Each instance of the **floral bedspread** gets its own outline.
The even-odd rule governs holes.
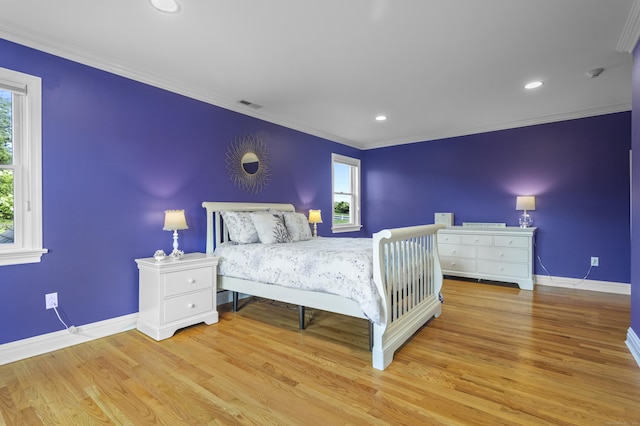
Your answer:
[[[310,240],[290,243],[266,244],[236,244],[229,242],[221,244],[215,249],[215,255],[220,257],[218,271],[220,275],[230,276],[264,283],[339,295],[358,302],[367,318],[380,325],[381,306],[379,296],[373,280],[373,254],[372,239],[362,238],[315,238]]]

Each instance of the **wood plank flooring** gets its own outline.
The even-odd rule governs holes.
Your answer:
[[[421,329],[396,355],[393,363],[384,371],[372,370],[368,342],[368,328],[365,321],[315,310],[306,331],[297,330],[297,308],[254,300],[236,314],[221,306],[219,324],[208,326],[201,324],[181,330],[173,337],[159,343],[134,330],[0,367],[0,425],[90,425],[94,424],[173,425],[281,424],[286,425],[432,425],[640,425],[640,370],[624,343],[629,325],[629,296],[537,286],[534,292],[463,281],[446,280],[443,292],[445,300],[442,316]]]

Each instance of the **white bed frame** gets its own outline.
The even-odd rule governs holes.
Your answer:
[[[382,301],[381,325],[373,324],[372,349],[372,366],[382,371],[392,362],[395,351],[411,338],[413,334],[433,317],[438,317],[442,311],[440,295],[443,277],[437,251],[436,233],[444,225],[425,225],[411,227],[383,230],[373,235],[374,280]],[[218,276],[218,288],[293,304],[360,318],[366,318],[357,302],[340,296],[250,281],[232,277]],[[229,239],[221,215],[222,211],[257,211],[270,209],[282,211],[295,211],[294,205],[288,204],[214,202],[203,202],[202,206],[207,210],[207,229],[206,252],[212,254],[217,245]]]

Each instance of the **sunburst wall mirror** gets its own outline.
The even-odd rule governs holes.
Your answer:
[[[231,180],[238,188],[246,192],[253,193],[257,193],[263,190],[268,183],[270,175],[270,165],[267,146],[260,138],[252,135],[239,137],[232,141],[228,148],[225,161],[228,173]]]

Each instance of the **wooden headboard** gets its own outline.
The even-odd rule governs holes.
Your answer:
[[[224,211],[264,211],[270,209],[280,211],[287,211],[294,212],[295,208],[292,204],[272,203],[254,203],[232,202],[203,202],[202,207],[206,209],[207,219],[207,227],[206,254],[212,254],[216,246],[221,243],[228,241],[228,233],[224,226],[223,220],[220,213]]]

